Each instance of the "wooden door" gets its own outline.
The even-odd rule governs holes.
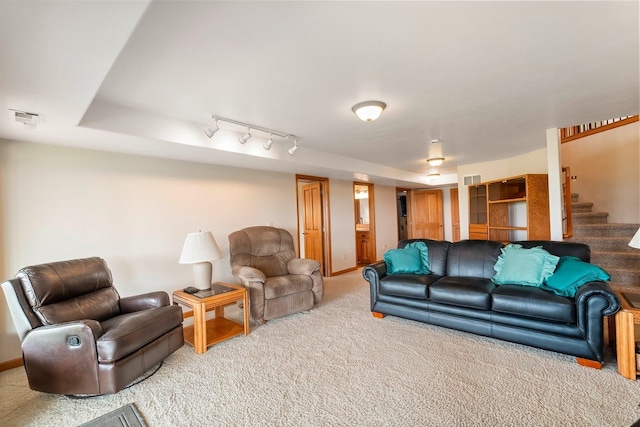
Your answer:
[[[460,222],[459,207],[458,192],[458,188],[451,188],[450,191],[451,219],[452,217],[452,241],[455,242],[460,240]]]
[[[444,240],[443,216],[442,195],[442,190],[410,190],[410,216],[408,219],[410,223],[409,228],[409,238],[424,238],[438,240]]]
[[[322,208],[321,185],[320,181],[302,186],[304,211],[303,215],[304,221],[303,227],[304,243],[304,258],[317,260],[323,265],[323,250],[322,227]]]

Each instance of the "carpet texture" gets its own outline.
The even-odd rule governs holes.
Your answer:
[[[602,371],[579,366],[573,357],[393,317],[374,319],[369,310],[369,290],[359,271],[325,280],[325,300],[312,310],[269,322],[265,325],[253,324],[249,337],[237,337],[212,347],[204,355],[196,355],[191,346],[186,345],[168,358],[157,373],[143,382],[114,395],[85,399],[75,399],[30,391],[23,368],[18,368],[0,373],[0,418],[6,426],[74,426],[134,401],[149,426],[519,426],[629,426],[640,418],[640,383],[626,379],[617,373],[615,361],[608,360]],[[239,319],[242,313],[234,306],[226,311]]]
[[[147,427],[137,410],[134,404],[129,404],[81,425],[80,427]]]

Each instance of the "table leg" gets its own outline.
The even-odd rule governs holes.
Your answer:
[[[633,313],[622,310],[615,314],[616,344],[616,353],[618,369],[620,374],[627,378],[635,380],[637,368],[636,367],[635,340]]]
[[[244,320],[244,333],[246,337],[249,334],[250,330],[250,321],[249,323],[250,315],[250,308],[248,294],[249,296],[249,291],[245,289],[243,300]]]
[[[207,339],[206,334],[207,330],[206,319],[206,312],[204,304],[194,304],[193,308],[194,326],[194,347],[195,353],[200,354],[205,353],[207,349]]]

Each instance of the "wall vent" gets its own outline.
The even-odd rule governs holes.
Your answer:
[[[468,175],[463,177],[463,182],[465,186],[478,184],[482,182],[481,179],[481,175]]]

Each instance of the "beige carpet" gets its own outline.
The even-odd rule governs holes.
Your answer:
[[[567,426],[628,426],[640,418],[640,383],[625,379],[617,373],[615,362],[609,361],[601,371],[579,366],[571,357],[396,318],[375,319],[370,315],[368,285],[358,272],[326,280],[325,301],[311,311],[272,321],[263,326],[253,325],[249,337],[238,337],[212,347],[203,355],[196,355],[188,344],[170,357],[156,374],[140,384],[114,395],[80,400],[30,391],[22,367],[0,373],[0,423],[4,426],[76,426],[133,401],[149,426]],[[239,316],[239,310],[234,307],[231,314]]]

